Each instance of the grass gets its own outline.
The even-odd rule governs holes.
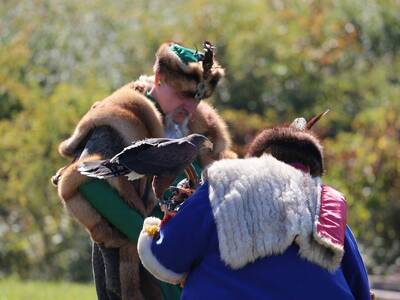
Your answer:
[[[0,279],[0,300],[76,300],[92,300],[96,299],[95,288],[93,284],[83,284],[64,282],[55,282],[33,281],[23,281],[12,277],[10,278]]]

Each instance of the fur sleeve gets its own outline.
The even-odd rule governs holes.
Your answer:
[[[103,244],[107,247],[119,247],[128,242],[128,240],[120,234],[117,230],[112,228],[106,220],[100,216],[96,210],[85,200],[78,190],[79,186],[88,180],[88,178],[82,175],[76,170],[80,162],[98,159],[102,157],[96,156],[86,157],[84,160],[79,160],[65,167],[60,175],[57,187],[59,196],[64,206],[71,216],[81,224],[89,233],[93,241]]]
[[[91,108],[82,118],[77,125],[72,135],[66,140],[61,143],[59,147],[59,153],[65,157],[75,157],[79,151],[79,147],[84,143],[88,136],[95,127],[104,126],[109,126],[119,133],[126,146],[134,140],[141,139],[148,137],[159,137],[163,136],[163,127],[160,114],[157,110],[154,105],[135,89],[132,83],[124,86],[103,100],[93,104]]]
[[[82,154],[76,161],[62,169],[59,175],[58,188],[59,196],[68,212],[80,223],[84,226],[94,241],[104,244],[107,247],[119,247],[128,242],[127,238],[120,233],[105,220],[84,198],[79,191],[79,186],[88,180],[87,176],[83,176],[76,170],[81,162],[109,158],[116,154],[123,148],[123,144],[117,133],[109,127],[104,126],[96,129],[88,141]],[[138,193],[132,184],[128,182],[125,177],[109,178],[108,183],[117,190],[122,199],[144,216],[148,213]],[[148,207],[153,207],[156,199],[151,195],[149,199]]]

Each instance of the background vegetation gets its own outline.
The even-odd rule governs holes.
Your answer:
[[[349,207],[349,222],[359,239],[370,273],[392,272],[400,268],[400,145],[400,2],[396,0],[302,0],[288,1],[226,0],[212,1],[154,0],[118,1],[97,0],[79,1],[47,0],[15,1],[3,0],[0,7],[0,276],[15,274],[23,278],[54,279],[85,281],[90,279],[90,245],[86,234],[64,211],[49,178],[66,162],[57,152],[57,145],[71,133],[76,122],[94,101],[101,99],[123,84],[151,71],[155,51],[161,42],[168,40],[182,41],[189,47],[201,47],[201,41],[207,39],[217,44],[218,58],[227,71],[227,77],[211,100],[227,120],[238,152],[243,153],[245,144],[261,129],[276,123],[289,122],[298,116],[310,117],[328,108],[332,111],[318,126],[317,131],[323,138],[327,161],[326,181],[340,190],[347,196]]]
[[[91,300],[96,299],[96,294],[94,284],[71,283],[67,282],[53,282],[33,281],[29,280],[21,281],[17,278],[9,277],[8,278],[0,280],[0,289],[1,291],[0,300],[22,300],[26,299],[35,300],[69,300],[73,299],[86,300]]]

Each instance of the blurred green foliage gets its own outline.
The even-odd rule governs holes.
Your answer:
[[[0,276],[18,272],[19,276],[49,279],[89,280],[90,276],[90,247],[87,235],[65,212],[49,179],[66,161],[57,154],[57,145],[71,133],[77,121],[93,102],[99,100],[120,86],[142,74],[151,73],[154,54],[161,42],[168,40],[182,41],[189,47],[200,47],[204,38],[216,43],[218,60],[226,68],[227,77],[210,101],[217,107],[229,124],[237,152],[243,155],[245,146],[259,130],[273,124],[288,122],[300,115],[309,117],[329,107],[332,112],[316,126],[319,134],[324,138],[327,162],[326,181],[343,192],[350,203],[348,220],[360,242],[370,271],[378,274],[400,267],[400,201],[400,120],[400,3],[396,0],[258,1],[254,0],[184,1],[139,0],[134,2],[125,0],[111,1],[101,0],[79,1],[22,0],[18,1],[3,1],[0,5],[0,238]]]
[[[33,280],[24,281],[19,279],[14,276],[14,277],[4,279],[0,279],[0,289],[2,292],[0,296],[0,300],[22,300],[26,299],[35,300],[69,300],[73,299],[86,300],[91,300],[96,299],[95,289],[93,285],[89,284],[61,282],[52,281],[48,282]]]

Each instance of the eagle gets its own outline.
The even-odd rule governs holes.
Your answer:
[[[163,138],[150,138],[134,142],[110,159],[85,162],[81,163],[78,167],[78,171],[83,175],[100,179],[121,176],[126,176],[132,181],[145,176],[155,176],[152,184],[158,198],[162,193],[179,174],[194,161],[197,156],[205,151],[212,151],[213,144],[204,135],[198,134],[192,134],[179,139]]]

